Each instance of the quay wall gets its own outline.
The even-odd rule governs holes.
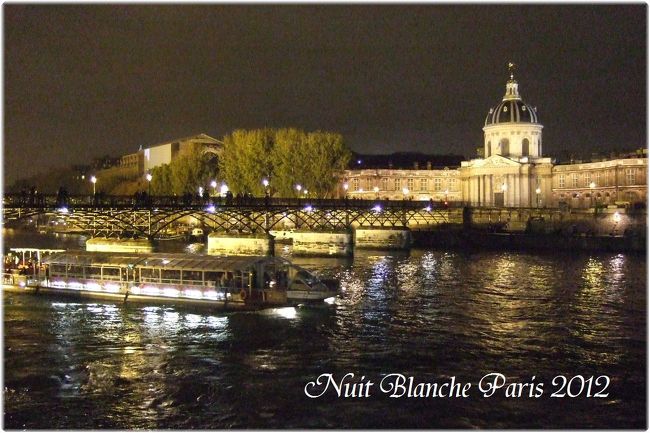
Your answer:
[[[352,232],[343,231],[341,232],[295,232],[292,234],[293,246],[293,255],[337,256],[348,256],[352,255]]]
[[[209,233],[207,240],[207,254],[212,255],[272,255],[274,247],[274,237],[265,235],[232,235],[216,233]]]

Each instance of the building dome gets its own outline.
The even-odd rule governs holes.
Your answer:
[[[524,102],[518,92],[518,84],[514,77],[513,69],[515,65],[509,64],[510,68],[510,78],[506,84],[506,92],[501,103],[490,109],[485,120],[485,126],[506,123],[539,123],[536,108]]]

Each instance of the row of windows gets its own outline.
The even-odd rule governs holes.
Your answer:
[[[400,191],[405,187],[412,191],[416,190],[415,188],[417,184],[420,191],[427,191],[429,188],[429,179],[423,178],[419,179],[416,184],[416,179],[410,178],[406,179],[406,183],[404,184],[403,179],[395,178],[397,179],[382,178],[377,186],[383,191]],[[442,178],[433,178],[433,187],[434,191],[441,191],[444,189],[456,189],[457,179],[447,179],[445,183]],[[361,182],[362,179],[357,178],[353,178],[351,182],[351,191],[359,191],[364,185],[371,189],[373,188],[373,178],[365,179],[365,182]]]
[[[604,172],[600,171],[594,172],[584,172],[581,177],[578,173],[570,173],[570,187],[576,188],[581,187],[590,187],[593,181],[595,187],[602,186],[612,186],[616,184],[616,175],[614,171]],[[625,174],[624,185],[635,185],[637,182],[637,168],[625,168]],[[566,174],[560,174],[558,177],[558,188],[565,188],[567,184]],[[582,183],[580,182],[580,178],[582,178]]]

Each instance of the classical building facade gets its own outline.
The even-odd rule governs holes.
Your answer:
[[[204,152],[210,152],[218,154],[222,147],[223,143],[218,140],[203,133],[193,136],[176,139],[171,141],[148,146],[143,149],[143,171],[148,172],[153,168],[164,164],[168,164],[179,155],[186,151],[195,148],[192,146],[200,145]]]
[[[500,103],[490,109],[484,123],[483,157],[461,162],[459,166],[430,169],[355,168],[346,171],[341,180],[340,193],[352,198],[401,200],[407,199],[462,202],[471,206],[506,207],[557,207],[586,208],[598,205],[647,203],[647,152],[639,152],[635,155],[585,163],[555,164],[551,158],[543,154],[542,124],[539,119],[536,107],[523,101],[511,66],[505,93]]]

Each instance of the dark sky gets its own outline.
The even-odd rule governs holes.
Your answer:
[[[202,132],[219,138],[236,128],[297,126],[308,130],[323,129],[341,132],[354,150],[375,153],[403,150],[473,155],[475,147],[482,145],[482,125],[488,110],[502,99],[507,77],[506,63],[512,59],[518,66],[517,77],[524,100],[536,106],[544,127],[544,153],[554,157],[565,151],[585,152],[634,149],[646,146],[646,56],[647,6],[635,5],[343,5],[4,5],[4,166],[6,182],[55,166],[88,162],[94,157],[106,154],[120,155],[137,151],[137,147]]]

